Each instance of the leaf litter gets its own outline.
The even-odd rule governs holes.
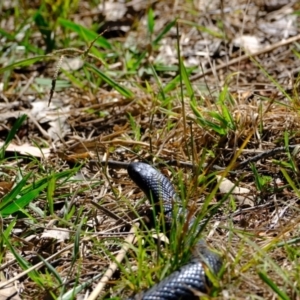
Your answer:
[[[223,1],[223,8],[220,1],[182,1],[111,1],[91,9],[86,1],[82,1],[81,8],[71,18],[89,29],[99,14],[103,25],[99,30],[109,29],[102,35],[111,43],[124,44],[117,61],[113,61],[110,50],[103,50],[107,55],[107,68],[88,58],[90,63],[98,64],[97,68],[115,80],[89,83],[88,78],[80,77],[87,89],[80,89],[76,84],[55,91],[49,108],[47,101],[51,84],[39,85],[39,80],[53,78],[55,63],[47,62],[40,70],[38,65],[17,68],[6,82],[2,76],[0,137],[3,143],[15,120],[22,114],[27,114],[29,118],[6,149],[6,159],[15,160],[11,152],[20,153],[16,163],[22,171],[43,169],[48,177],[48,167],[58,170],[67,170],[77,163],[82,163],[81,177],[57,186],[55,192],[54,216],[49,214],[47,207],[46,192],[36,198],[28,209],[33,221],[21,216],[15,227],[14,236],[19,242],[15,249],[34,265],[38,261],[36,255],[30,256],[30,252],[42,253],[43,257],[49,257],[74,243],[73,237],[80,224],[77,219],[88,218],[87,228],[81,228],[80,262],[73,263],[72,251],[68,250],[53,262],[58,273],[70,281],[65,287],[71,290],[73,278],[79,278],[80,284],[107,270],[111,259],[107,251],[116,255],[126,234],[119,231],[123,226],[104,212],[109,210],[120,219],[131,220],[130,212],[142,196],[128,179],[123,167],[115,168],[107,161],[126,162],[135,160],[189,162],[196,165],[185,145],[189,145],[199,161],[200,153],[205,154],[205,161],[223,169],[230,164],[235,152],[242,151],[237,159],[238,163],[266,150],[285,145],[287,138],[289,144],[299,144],[298,57],[291,53],[299,52],[299,17],[295,12],[300,9],[297,1]],[[297,190],[288,185],[290,176],[297,183],[297,163],[300,154],[283,151],[254,163],[258,175],[251,169],[234,170],[226,175],[229,188],[223,185],[216,197],[220,198],[232,188],[237,189],[233,194],[234,200],[224,206],[208,226],[210,243],[226,255],[226,259],[232,263],[232,268],[224,277],[222,284],[225,288],[218,297],[250,299],[254,294],[266,299],[272,299],[278,295],[261,280],[255,270],[266,269],[269,277],[293,299],[300,297],[295,282],[299,254],[292,248],[287,248],[288,242],[299,236],[299,196]],[[186,67],[190,68],[198,115],[189,106],[189,98],[184,98],[185,112],[180,101],[178,85],[167,95],[172,100],[171,105],[160,91],[177,73],[178,56],[176,30],[173,26],[157,44],[151,42],[147,27],[148,9],[151,4],[156,19],[153,36],[157,36],[176,17],[180,26],[180,51]],[[37,297],[44,300],[48,297],[27,277],[22,282],[24,290],[20,292],[22,299]],[[128,292],[117,273],[112,281],[117,283],[104,290],[101,297],[125,296]],[[82,58],[63,58],[69,64],[59,66],[77,77],[84,66]],[[211,191],[207,186],[203,192],[201,185],[189,191],[191,203],[201,203],[204,195]],[[47,229],[47,219],[69,214],[68,222],[56,229]],[[16,172],[4,161],[1,165],[1,182],[11,182]],[[281,274],[271,269],[265,262],[271,260],[279,265],[281,273],[290,272],[291,283],[287,278],[283,287]],[[5,269],[6,276],[11,278],[22,271],[19,265],[15,263]],[[131,99],[113,88],[115,83],[132,91],[135,96]],[[11,16],[1,21],[1,28],[14,32]],[[35,167],[28,163],[27,153],[40,159],[42,167]],[[194,175],[187,167],[183,169],[187,190]],[[211,112],[225,112],[224,105],[232,114],[232,121]],[[292,37],[294,41],[265,52],[264,50]],[[13,41],[1,36],[8,50],[13,50]],[[5,53],[0,62],[5,67],[8,54],[0,45],[1,53]],[[132,66],[122,58],[142,60]],[[228,88],[225,101],[220,95],[225,84]],[[183,118],[184,112],[191,125],[187,131]],[[58,80],[70,81],[70,77],[59,73]],[[88,203],[95,201],[104,208],[98,209]],[[111,11],[117,4],[119,8],[117,18]],[[144,51],[145,55],[136,59],[132,54]],[[220,123],[227,126],[220,139]],[[240,242],[244,242],[244,253],[237,257],[237,252],[242,250]],[[161,82],[156,79],[152,68],[153,64]],[[251,239],[238,235],[245,230]],[[3,219],[5,227],[9,225],[12,219]],[[211,72],[209,76],[196,77],[207,71]],[[21,42],[24,35],[18,35],[15,42]],[[243,141],[250,136],[249,142],[243,148]],[[9,1],[4,1],[4,8],[10,7]],[[272,247],[284,241],[286,246]],[[287,252],[295,256],[295,260],[290,260]],[[87,163],[92,157],[98,164]],[[82,215],[71,214],[82,209]],[[174,173],[173,182],[180,180]],[[287,166],[288,173],[281,172]],[[269,247],[274,250],[263,253]],[[49,286],[49,290],[55,291],[55,287]],[[131,115],[135,124],[129,121]],[[35,243],[41,237],[48,237]]]

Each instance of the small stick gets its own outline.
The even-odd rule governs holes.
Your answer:
[[[95,206],[95,207],[103,212],[109,216],[113,219],[116,220],[121,223],[126,222],[124,223],[129,224],[129,222],[128,221],[121,218],[115,214],[111,211],[107,209],[101,205],[94,201],[90,201],[91,204]]]
[[[296,145],[291,145],[278,147],[268,150],[262,152],[250,158],[238,163],[234,166],[233,170],[236,170],[241,169],[249,164],[249,163],[258,161],[259,160],[272,156],[278,153],[286,151],[287,149],[292,150],[296,149],[298,146],[300,149],[300,144],[294,144]],[[155,167],[159,167],[167,165],[170,166],[174,166],[190,168],[194,168],[197,166],[196,165],[190,162],[179,161],[175,160],[168,160],[170,161],[166,161],[159,163],[154,164]],[[130,163],[131,162],[122,162],[110,160],[100,162],[95,160],[90,160],[90,165],[97,164],[106,164],[111,167],[114,168],[127,168]],[[221,171],[225,169],[216,165],[213,165],[213,169]],[[204,168],[207,164],[203,164]]]
[[[98,283],[96,287],[90,295],[87,300],[93,300],[97,299],[97,298],[104,288],[118,267],[118,263],[121,263],[125,256],[129,248],[129,245],[133,244],[135,239],[135,234],[136,230],[139,225],[138,223],[134,223],[132,227],[128,236],[125,240],[123,245],[121,249],[115,259],[115,262],[112,262],[103,276]]]
[[[266,158],[274,155],[274,154],[286,151],[287,149],[292,150],[293,150],[298,147],[300,147],[299,143],[294,145],[291,145],[274,148],[263,152],[255,156],[243,161],[240,163],[238,163],[236,169],[239,169],[246,166],[247,165],[252,162],[255,162],[264,158]]]
[[[24,271],[12,278],[0,284],[0,290],[4,287],[28,274],[30,272],[39,268],[44,265],[44,261],[42,261]],[[74,247],[73,243],[72,245],[70,245],[57,252],[51,256],[45,259],[45,261],[49,261],[58,256],[64,252]]]
[[[237,58],[233,59],[228,62],[215,67],[215,69],[211,68],[204,72],[205,73],[197,74],[195,75],[190,77],[190,81],[192,82],[204,77],[213,73],[213,71],[218,71],[247,59],[251,57],[257,56],[261,54],[267,53],[273,51],[273,50],[282,46],[285,46],[292,43],[298,41],[296,40],[300,40],[300,34],[290,38],[271,45],[261,50],[251,54],[247,53]]]

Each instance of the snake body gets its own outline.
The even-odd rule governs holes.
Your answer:
[[[214,274],[218,274],[222,266],[222,261],[220,256],[206,246],[205,241],[200,240],[193,250],[193,254],[190,261],[148,290],[136,295],[130,299],[143,300],[155,300],[200,299],[196,294],[197,292],[208,293],[211,283],[206,274],[208,269]],[[174,202],[179,206],[178,213],[178,217],[187,215],[180,204],[180,199],[176,193],[172,184],[163,174],[148,164],[140,162],[134,162],[129,164],[127,171],[130,177],[135,183],[145,194],[151,203],[157,207],[157,210],[164,214],[166,225],[171,226],[173,215]],[[193,217],[189,222],[189,228],[194,225],[195,220]]]

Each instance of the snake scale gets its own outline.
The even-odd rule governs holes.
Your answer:
[[[206,274],[208,269],[214,274],[218,274],[222,266],[222,260],[220,256],[207,247],[204,240],[200,240],[193,249],[191,259],[184,265],[148,290],[135,295],[129,299],[140,300],[175,300],[180,299],[184,300],[200,298],[194,294],[198,292],[205,293],[209,292],[209,288],[211,287],[211,283]],[[171,226],[174,217],[173,208],[175,202],[179,207],[177,214],[178,218],[183,216],[185,219],[186,215],[183,208],[180,204],[180,198],[176,193],[172,184],[163,174],[148,164],[140,162],[134,162],[129,164],[127,170],[130,177],[135,183],[145,194],[151,203],[157,207],[157,212],[161,208],[161,212],[165,217],[166,225]],[[195,217],[189,220],[189,228],[194,225]]]

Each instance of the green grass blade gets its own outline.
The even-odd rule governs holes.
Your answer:
[[[84,217],[81,221],[81,222],[77,228],[75,235],[74,245],[73,249],[72,258],[72,264],[74,264],[76,260],[80,257],[80,236],[82,225],[83,223],[84,225]]]
[[[0,264],[3,260],[3,257],[5,257],[6,253],[4,249],[4,237],[5,239],[9,239],[9,238],[15,225],[17,221],[16,219],[13,219],[5,229],[4,231],[1,223],[0,230]]]
[[[164,86],[163,91],[164,93],[168,93],[176,89],[177,87],[180,83],[180,75],[177,75],[176,77],[169,82]],[[189,69],[185,71],[187,72],[188,76],[193,72],[193,71],[194,70],[189,68]]]
[[[71,21],[65,19],[59,18],[59,21],[60,25],[72,31],[77,33],[82,39],[88,42],[96,41],[95,42],[95,44],[101,47],[106,49],[110,49],[112,48],[110,43],[103,37],[98,35],[97,33],[86,28],[81,25],[75,23]]]
[[[52,85],[52,79],[50,78],[35,78],[35,81],[38,85],[46,87],[50,89]],[[64,88],[66,88],[70,87],[70,83],[66,80],[56,80],[55,91],[60,91]]]
[[[90,70],[91,69],[94,72],[99,76],[108,84],[122,95],[127,98],[132,98],[134,97],[134,93],[130,90],[120,85],[115,81],[106,75],[101,71],[97,68],[90,64],[86,63],[86,64]]]
[[[18,46],[24,46],[28,52],[31,52],[35,54],[39,54],[39,55],[44,53],[44,52],[40,47],[36,47],[32,45],[25,41],[20,41],[19,43],[18,41]],[[16,39],[16,36],[18,32],[14,32],[16,33],[13,35],[4,30],[5,29],[0,28],[0,36],[6,37],[9,41],[13,41],[13,43]]]
[[[49,186],[49,178],[47,177],[41,179],[33,184],[31,184],[27,187],[23,189],[26,182],[31,175],[31,172],[25,176],[11,192],[5,196],[0,204],[0,213],[3,217],[14,213],[18,211],[26,206],[40,194],[40,192],[47,188]],[[54,184],[54,187],[50,187],[50,192],[54,188],[57,180],[62,178],[66,181],[75,173],[78,171],[79,167],[58,173],[52,175],[53,180]],[[20,193],[22,196],[18,198],[17,197]],[[50,183],[51,186],[53,183]],[[51,200],[50,203],[51,206]]]
[[[220,93],[218,98],[218,102],[216,103],[221,104],[225,104],[228,93],[228,87],[226,84],[222,89]]]
[[[15,225],[17,221],[15,218],[14,220],[10,222],[10,223],[7,227],[2,233],[1,231],[1,238],[2,236],[3,234],[6,238],[10,238],[8,237],[10,236]]]
[[[189,21],[187,20],[183,20],[181,19],[177,21],[180,23],[185,24],[196,28],[200,31],[205,32],[216,38],[220,38],[220,39],[224,38],[224,34],[222,32],[218,32],[209,28],[209,27],[202,26],[194,22]]]
[[[14,69],[17,67],[22,67],[29,66],[38,61],[44,61],[48,59],[54,57],[51,55],[39,55],[41,56],[37,56],[29,58],[19,61],[13,63],[6,66],[2,68],[0,68],[0,74],[6,71]]]
[[[152,44],[156,46],[160,41],[170,30],[176,23],[177,20],[176,19],[167,24],[164,28],[158,35],[154,40]]]
[[[254,164],[250,164],[251,169],[253,173],[254,178],[257,189],[257,190],[261,192],[262,191],[262,187],[261,182],[259,178],[260,175],[259,174]]]
[[[79,88],[84,90],[86,87],[86,85],[83,79],[82,78],[78,78],[71,73],[62,69],[61,71],[73,85],[73,86],[77,86]]]
[[[51,175],[48,182],[47,193],[47,199],[49,211],[52,216],[54,213],[54,199],[53,197],[56,185],[56,181],[55,176]]]
[[[196,117],[197,117],[196,120],[199,125],[205,128],[207,128],[214,131],[219,134],[222,135],[226,134],[226,130],[223,127],[216,124],[204,118],[201,113],[198,109],[196,103],[191,101],[190,104],[190,106]]]
[[[129,113],[128,114],[129,122],[131,127],[134,134],[134,140],[139,141],[140,141],[141,137],[141,129],[140,127],[136,122],[135,118]]]
[[[28,174],[24,176],[20,182],[6,195],[5,196],[0,203],[0,213],[2,213],[2,209],[6,206],[10,204],[21,192],[22,189],[25,185],[27,181],[30,177],[32,173],[28,173]]]
[[[12,41],[13,40],[15,40],[15,35],[13,35],[1,28],[0,29],[0,36],[4,37]]]
[[[180,74],[185,85],[187,90],[188,96],[189,96],[191,101],[195,100],[194,99],[194,92],[193,88],[189,79],[189,75],[184,65],[182,58],[180,56]]]
[[[162,87],[162,83],[161,80],[153,66],[152,64],[151,67],[150,65],[153,75],[153,76],[155,79],[157,83],[159,91],[159,94],[164,101],[166,100],[166,97]],[[163,101],[162,106],[166,105],[165,104]]]
[[[220,113],[215,111],[211,111],[210,113],[209,111],[209,115],[215,119],[215,120],[219,121],[222,126],[226,128],[228,123],[227,122],[223,116],[221,115],[220,114]]]
[[[148,11],[148,30],[151,35],[154,33],[154,28],[155,24],[154,15],[153,9],[150,7],[150,9]]]
[[[9,241],[5,236],[3,236],[5,243],[14,256],[20,267],[24,270],[26,270],[30,268],[32,266],[17,252]],[[34,270],[30,272],[29,271],[28,275],[31,279],[32,280],[41,286],[43,286],[39,278],[38,272]]]
[[[300,192],[298,188],[296,186],[294,180],[292,180],[290,176],[288,174],[286,170],[282,168],[280,168],[280,170],[287,181],[288,183],[291,187],[297,196],[300,197]]]
[[[17,199],[13,200],[12,201],[12,202],[8,204],[0,210],[2,216],[7,216],[17,212],[18,211],[26,206],[39,195],[41,191],[45,189],[47,187],[48,183],[46,183],[38,188],[31,191]]]
[[[53,175],[56,181],[61,180],[59,179],[64,179],[64,181],[59,184],[56,184],[59,186],[70,179],[70,177],[74,175],[77,171],[78,172],[81,167],[82,166],[77,166],[79,167],[75,167],[72,169],[66,170],[58,173],[54,173]],[[35,184],[30,184],[22,190],[22,194],[25,194],[32,190],[34,188],[36,188],[47,183],[48,181],[48,177],[45,177],[41,179],[33,183]]]
[[[33,17],[35,24],[39,30],[42,35],[43,38],[46,45],[46,53],[48,53],[52,51],[55,47],[55,43],[54,34],[52,34],[52,31],[50,27],[51,27],[44,17],[40,11],[37,11],[35,15]]]
[[[279,299],[286,300],[290,300],[286,293],[281,290],[280,289],[267,275],[265,272],[258,272],[258,274],[262,281],[264,282],[278,295]]]
[[[260,64],[256,58],[250,55],[249,54],[249,59],[256,65],[267,79],[271,81],[278,90],[291,102],[293,102],[293,100],[289,94],[286,90],[274,77],[270,75],[266,69]]]
[[[17,119],[12,128],[9,132],[7,137],[5,141],[3,146],[1,147],[0,152],[0,159],[3,159],[5,156],[5,152],[7,147],[12,140],[15,136],[16,133],[20,128],[23,123],[27,118],[27,115],[23,114],[25,115],[22,115]]]
[[[230,109],[228,108],[226,104],[222,104],[221,107],[223,116],[226,121],[227,126],[232,129],[236,128],[235,127],[234,119],[231,113],[230,114]]]
[[[60,297],[56,299],[58,300],[71,300],[75,299],[75,296],[83,290],[85,289],[93,283],[97,281],[97,280],[103,276],[103,275],[102,271],[101,273],[83,283],[79,285],[78,285],[72,289],[67,292],[63,295]]]
[[[63,281],[61,277],[54,267],[47,261],[41,256],[39,254],[38,257],[39,257],[41,261],[43,261],[45,265],[48,269],[54,276],[56,278],[60,285],[63,285]]]

